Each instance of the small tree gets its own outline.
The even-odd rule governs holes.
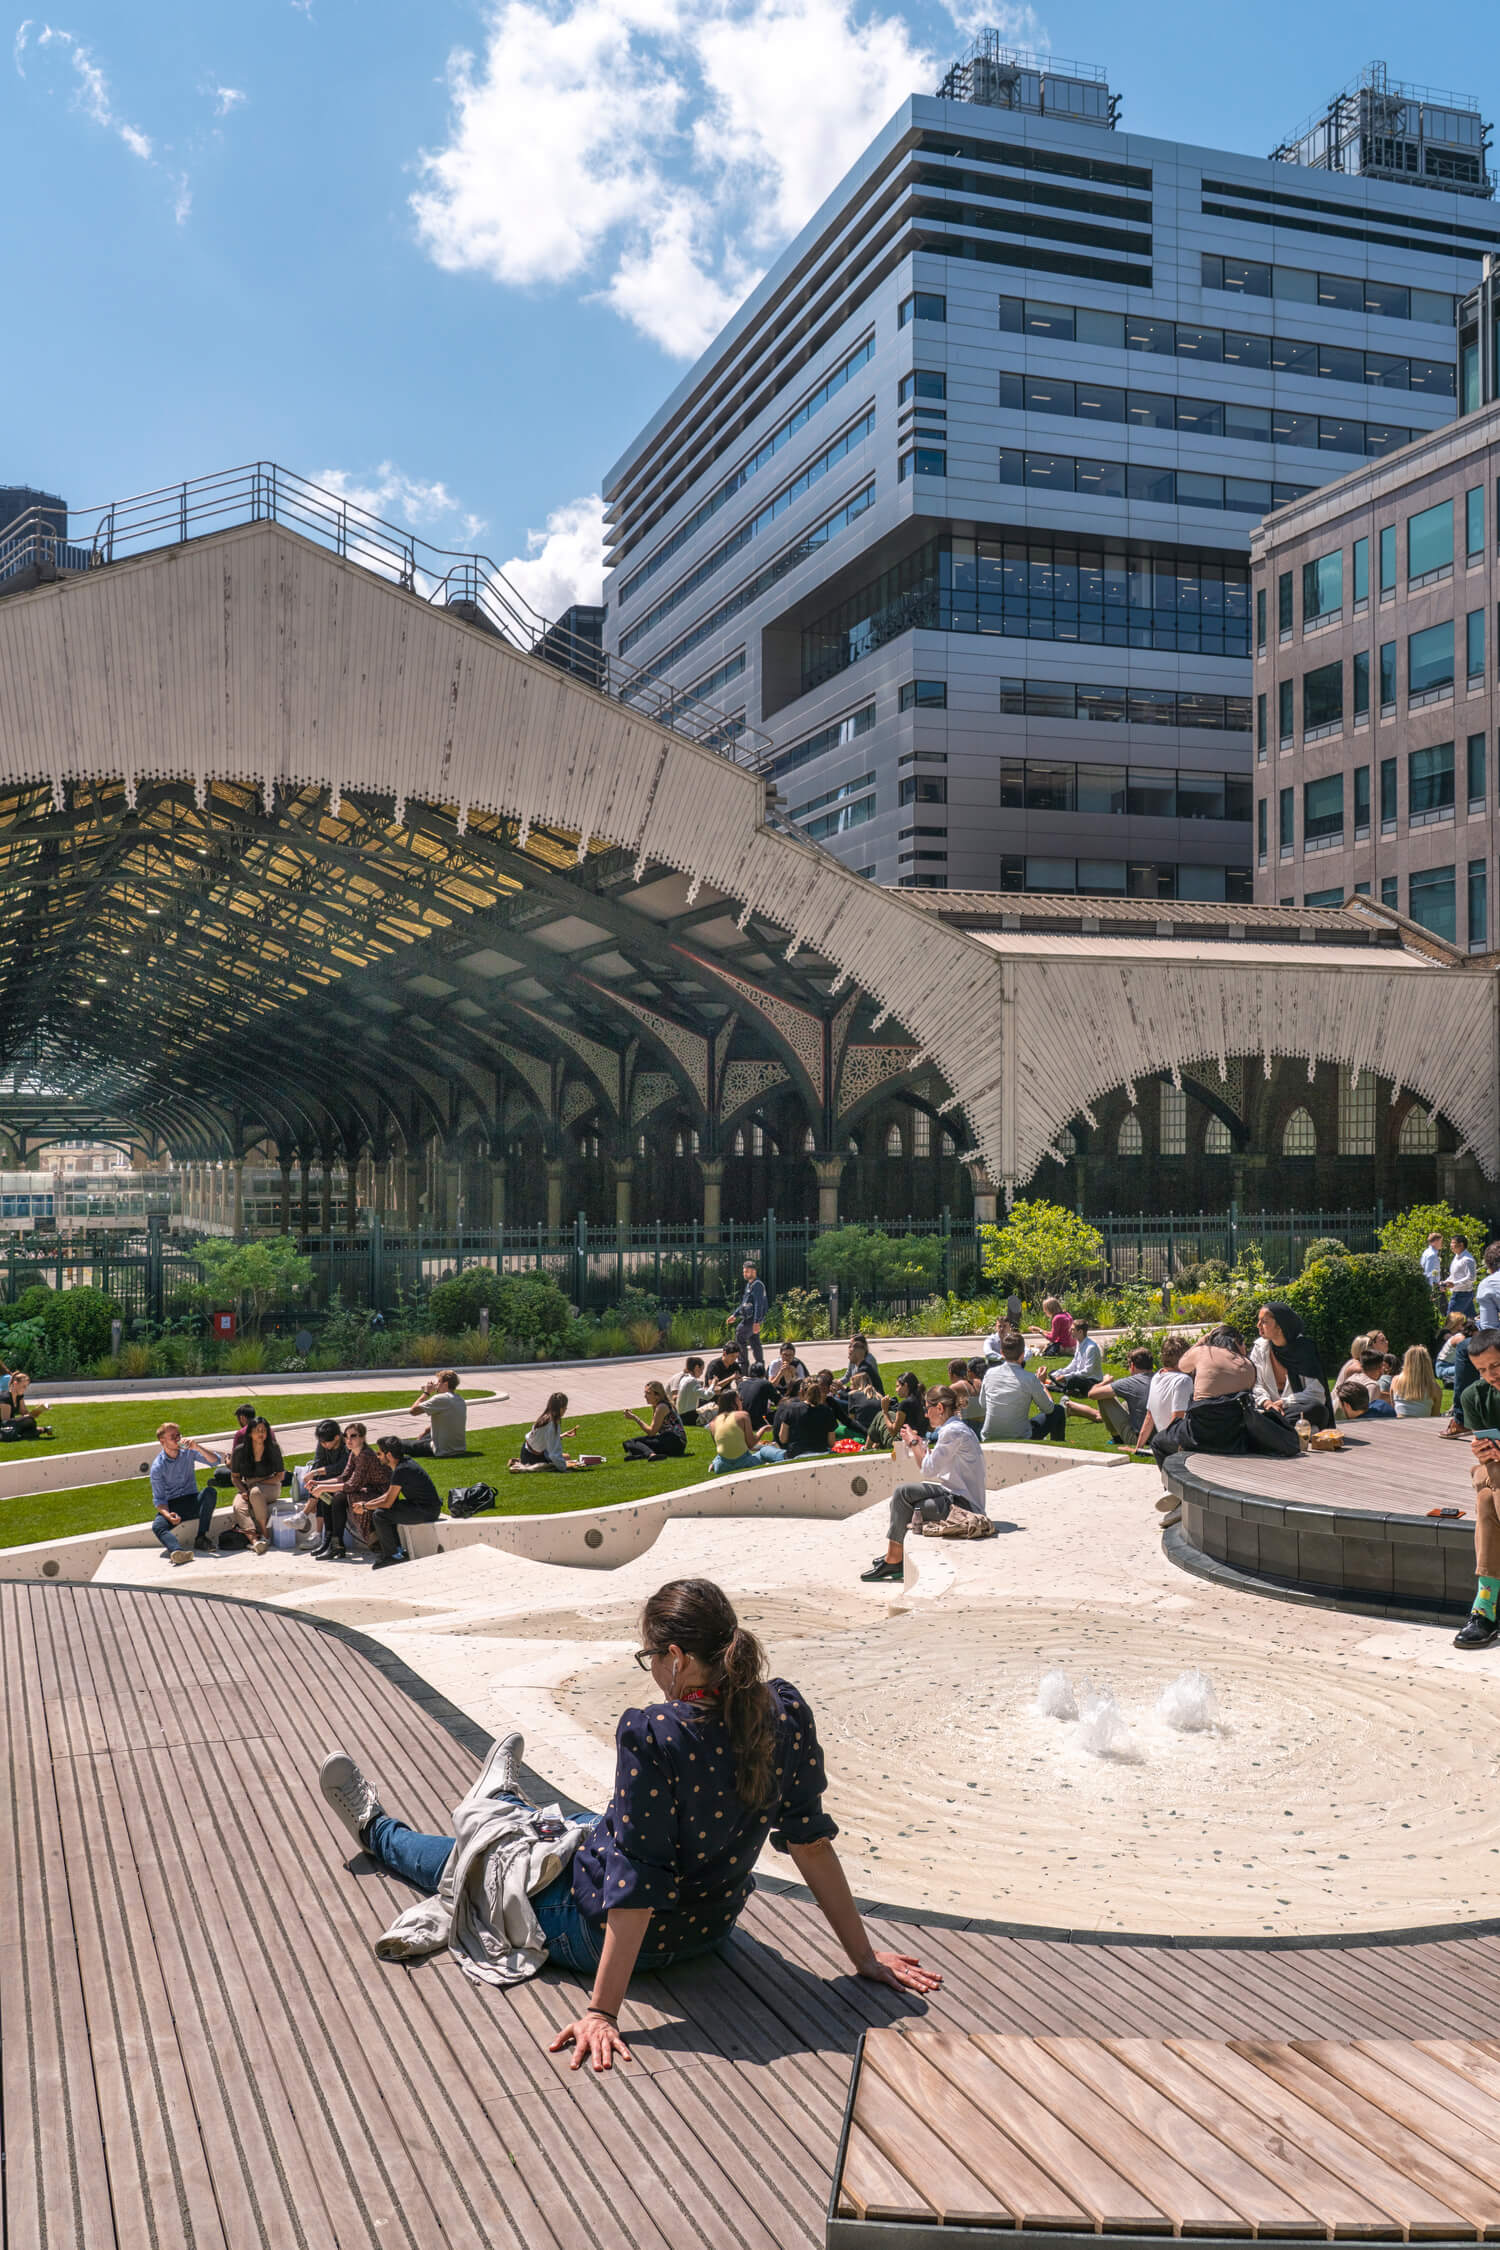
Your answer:
[[[1029,1302],[1043,1294],[1058,1294],[1073,1280],[1102,1270],[1106,1264],[1104,1239],[1099,1231],[1066,1206],[1040,1201],[1025,1201],[1014,1204],[1003,1227],[985,1226],[980,1229],[983,1269],[987,1278],[1001,1287],[1015,1287]]]
[[[933,1236],[892,1237],[879,1228],[853,1224],[826,1231],[815,1238],[807,1253],[807,1276],[822,1291],[836,1283],[844,1297],[868,1300],[935,1288],[942,1269],[942,1240]]]
[[[231,1307],[247,1317],[247,1325],[258,1332],[263,1317],[273,1304],[304,1294],[314,1279],[311,1260],[297,1251],[290,1237],[275,1235],[237,1242],[212,1237],[200,1242],[195,1253],[204,1271],[204,1279],[194,1292],[196,1300],[206,1308]]]
[[[1382,1251],[1420,1259],[1431,1233],[1441,1233],[1447,1243],[1455,1233],[1464,1234],[1476,1259],[1488,1239],[1483,1219],[1457,1212],[1446,1201],[1416,1206],[1387,1222],[1380,1232],[1380,1247]]]

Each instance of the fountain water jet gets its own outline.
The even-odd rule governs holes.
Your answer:
[[[1209,1676],[1199,1668],[1185,1670],[1161,1692],[1155,1707],[1158,1718],[1177,1731],[1187,1733],[1216,1731],[1221,1721],[1215,1691]]]

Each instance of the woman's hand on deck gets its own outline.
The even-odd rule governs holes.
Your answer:
[[[924,1968],[915,1957],[895,1952],[872,1950],[857,1966],[857,1973],[867,1980],[884,1984],[901,1991],[924,1994],[937,1990],[943,1981],[940,1973]]]
[[[550,2044],[548,2052],[557,2052],[571,2044],[574,2050],[569,2067],[575,2071],[587,2061],[597,2074],[610,2069],[617,2054],[622,2061],[633,2061],[633,2057],[616,2024],[610,2018],[588,2010],[582,2017],[564,2027]]]

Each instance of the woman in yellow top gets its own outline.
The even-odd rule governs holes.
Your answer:
[[[779,1460],[781,1456],[774,1446],[761,1447],[755,1444],[755,1432],[748,1413],[736,1403],[716,1416],[711,1426],[715,1447],[714,1457],[709,1464],[709,1475],[728,1474]]]

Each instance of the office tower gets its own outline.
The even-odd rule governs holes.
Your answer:
[[[1131,135],[1103,72],[1011,53],[986,33],[931,94],[908,99],[607,476],[612,539],[605,649],[729,714],[722,744],[765,763],[794,822],[880,882],[1207,898],[1250,896],[1252,780],[1248,532],[1264,513],[1447,422],[1454,412],[1454,307],[1499,239],[1478,108],[1462,97],[1426,98],[1373,72],[1272,158]],[[1347,119],[1387,122],[1380,145]]]

